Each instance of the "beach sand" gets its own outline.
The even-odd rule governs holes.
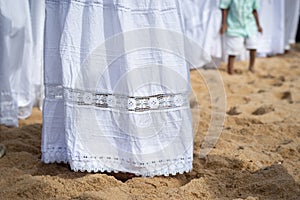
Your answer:
[[[210,97],[205,84],[197,70],[191,72],[193,92],[196,93],[199,105],[199,113],[194,111],[194,119],[200,119],[200,125],[195,134],[193,172],[185,174],[167,177],[142,178],[137,177],[124,182],[118,180],[114,177],[106,174],[71,172],[67,164],[41,164],[41,153],[40,149],[42,125],[41,112],[35,108],[32,116],[28,119],[20,122],[20,127],[14,128],[0,127],[0,142],[6,145],[7,149],[6,155],[0,159],[0,199],[78,199],[119,199],[245,199],[249,200],[262,199],[276,200],[281,199],[300,199],[300,73],[300,47],[295,45],[295,49],[288,54],[274,57],[257,59],[255,75],[247,71],[247,62],[237,62],[235,66],[237,75],[229,76],[225,70],[225,63],[220,69],[227,96],[226,118],[222,133],[216,145],[205,158],[199,159],[199,151],[210,123],[211,113],[211,107]]]

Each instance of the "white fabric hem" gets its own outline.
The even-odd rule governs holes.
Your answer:
[[[47,163],[45,164],[56,163],[63,163],[67,164],[68,162],[67,156],[67,152],[66,148],[57,148],[55,151],[54,149],[51,151],[42,151],[42,162]]]
[[[146,177],[163,176],[167,176],[179,174],[188,173],[192,171],[192,163],[193,159],[189,157],[184,157],[176,159],[163,161],[154,161],[149,164],[142,163],[143,170],[138,170],[134,171],[130,170],[124,170],[120,169],[129,162],[118,158],[101,158],[92,160],[82,157],[80,161],[69,161],[67,157],[67,152],[65,148],[60,148],[62,149],[57,149],[53,151],[43,151],[42,156],[42,161],[47,164],[54,163],[61,163],[70,164],[71,170],[76,172],[101,173],[106,173],[104,172],[113,173],[111,172],[118,173],[120,172],[125,173],[132,173],[138,176]],[[111,165],[111,167],[105,166],[103,162]],[[136,166],[137,168],[140,166]]]

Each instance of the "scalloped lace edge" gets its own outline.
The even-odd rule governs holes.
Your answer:
[[[63,151],[42,152],[42,161],[47,164],[56,163],[61,163],[70,164],[71,169],[76,172],[101,173],[113,173],[111,172],[117,173],[121,172],[126,173],[133,173],[138,176],[146,177],[163,176],[168,176],[172,175],[188,173],[192,171],[192,164],[193,158],[180,159],[175,160],[177,161],[167,163],[170,165],[164,165],[164,167],[161,166],[156,169],[156,166],[148,167],[153,169],[152,171],[150,170],[144,173],[135,172],[129,171],[121,171],[101,165],[94,162],[98,160],[88,161],[73,161],[69,162],[66,150],[61,150]],[[116,164],[116,168],[126,162],[119,160]],[[179,163],[184,167],[176,167]],[[185,162],[178,162],[178,160],[185,160]],[[170,166],[176,166],[172,168]]]

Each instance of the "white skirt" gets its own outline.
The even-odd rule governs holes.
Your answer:
[[[260,56],[273,55],[280,54],[284,53],[284,41],[285,27],[284,6],[285,0],[267,0],[265,1],[261,1],[261,7],[259,11],[259,17],[261,25],[263,29],[263,34],[260,34],[258,47],[257,51]],[[270,19],[272,19],[272,21],[277,23],[270,23]]]
[[[287,0],[284,2],[285,10],[285,49],[288,50],[290,49],[290,44],[294,44],[295,42],[298,26],[299,21],[300,7],[300,0]]]
[[[141,0],[122,1],[118,0],[46,0],[45,53],[45,80],[46,94],[44,102],[43,116],[42,159],[45,163],[60,162],[65,162],[70,164],[72,170],[94,172],[128,172],[143,176],[165,175],[188,172],[192,170],[193,146],[193,139],[192,122],[189,104],[190,85],[189,80],[189,70],[184,59],[183,27],[180,6],[178,0],[167,0],[163,1]]]
[[[24,119],[30,116],[32,111],[32,106],[39,106],[43,98],[42,90],[43,46],[43,38],[44,16],[45,5],[43,1],[19,0],[14,1],[4,0],[0,2],[0,56],[0,123],[9,126],[18,126],[18,118]]]
[[[219,31],[221,24],[221,12],[219,8],[219,0],[212,0],[208,1],[204,0],[186,0],[182,2],[183,6],[185,30],[185,34],[190,38],[196,42],[197,42],[203,51],[197,52],[194,53],[198,55],[198,60],[195,66],[191,66],[191,68],[199,68],[205,66],[209,66],[213,64],[212,59],[215,61],[222,58],[222,45],[221,34],[220,36]]]

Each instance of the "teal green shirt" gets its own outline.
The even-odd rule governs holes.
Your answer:
[[[254,15],[253,16],[253,11],[258,9],[259,7],[259,1],[257,0],[221,0],[220,2],[220,6],[218,6],[222,9],[228,9],[228,13],[227,22],[228,28],[226,34],[230,36],[235,36],[248,37],[252,35],[257,33],[257,27]]]

